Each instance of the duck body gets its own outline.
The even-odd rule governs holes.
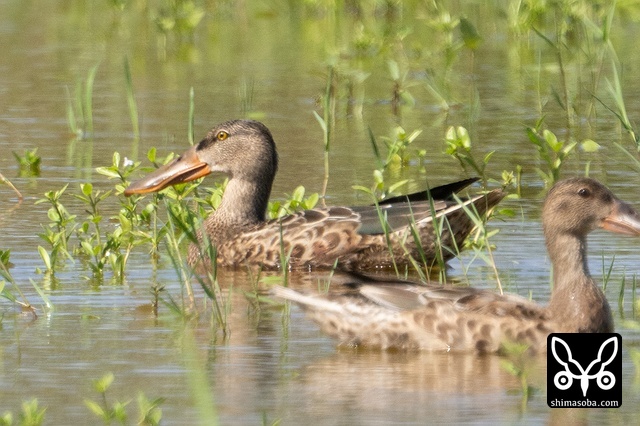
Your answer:
[[[436,263],[437,255],[446,261],[453,257],[475,225],[457,202],[440,201],[435,204],[439,209],[436,217],[446,217],[447,221],[438,241],[435,234],[429,202],[411,203],[412,213],[401,214],[395,205],[379,206],[380,212],[391,211],[387,216],[387,224],[391,219],[401,223],[396,230],[391,229],[386,235],[376,206],[340,207],[306,210],[281,218],[244,226],[231,230],[227,227],[222,227],[215,217],[204,221],[204,231],[217,247],[218,265],[230,267],[258,264],[270,269],[281,268],[282,254],[286,254],[289,268],[330,268],[337,263],[342,269],[357,270],[391,267],[395,265],[407,265],[410,258],[430,264]],[[487,197],[481,196],[465,201],[481,215],[485,213],[489,202],[497,203],[503,196],[500,191]],[[201,257],[199,245],[191,245],[189,249],[189,262],[194,265]],[[408,223],[414,222],[419,238],[414,238]]]
[[[476,224],[465,209],[482,217],[506,195],[500,189],[458,201],[452,199],[454,194],[478,179],[469,179],[435,188],[429,191],[383,200],[373,206],[319,208],[295,213],[275,220],[265,220],[265,214],[278,163],[274,140],[268,129],[261,123],[249,120],[236,120],[217,125],[202,140],[176,159],[128,187],[124,195],[141,194],[158,191],[170,185],[190,181],[217,171],[228,176],[229,180],[220,205],[204,222],[198,238],[202,244],[190,246],[188,259],[190,264],[195,265],[206,259],[200,252],[205,235],[216,248],[218,265],[232,267],[258,265],[270,269],[282,268],[283,254],[289,268],[331,268],[336,264],[345,269],[357,270],[411,264],[411,258],[429,265],[436,263],[437,259],[448,260],[460,250],[464,241]]]
[[[361,346],[380,349],[421,350],[446,352],[454,351],[486,353],[499,352],[504,341],[515,341],[538,348],[546,344],[546,337],[556,325],[549,322],[549,315],[545,308],[517,295],[500,295],[493,292],[461,287],[420,285],[398,282],[378,282],[370,284],[352,284],[351,292],[324,296],[313,296],[302,294],[290,288],[274,287],[272,291],[274,295],[294,302],[303,307],[309,318],[319,324],[323,332],[337,339],[340,346],[353,347]]]
[[[275,295],[299,304],[324,331],[339,340],[341,345],[371,347],[385,349],[417,349],[441,351],[473,351],[479,353],[499,352],[506,342],[526,344],[531,352],[546,352],[547,336],[552,332],[613,332],[614,324],[609,305],[603,292],[589,274],[586,259],[586,234],[597,228],[640,237],[640,218],[635,210],[615,197],[606,187],[592,179],[579,178],[560,181],[549,191],[543,209],[543,225],[547,247],[554,271],[554,285],[549,306],[543,306],[516,295],[501,295],[489,290],[444,286],[425,285],[395,281],[384,281],[361,277],[355,282],[327,295],[307,295],[288,288],[274,287],[272,291]]]

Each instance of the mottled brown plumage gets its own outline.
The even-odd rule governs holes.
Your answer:
[[[640,218],[635,210],[615,197],[606,187],[594,180],[585,178],[575,178],[559,182],[549,191],[544,204],[542,218],[547,248],[554,269],[554,286],[548,308],[516,295],[500,295],[488,290],[447,286],[421,285],[403,282],[387,282],[360,280],[345,291],[323,296],[309,296],[284,287],[273,287],[273,294],[300,304],[325,332],[339,339],[342,344],[387,348],[489,352],[497,352],[507,340],[528,345],[533,352],[546,350],[547,335],[551,332],[612,332],[614,327],[610,309],[604,294],[589,274],[586,262],[586,235],[597,227],[632,236],[640,236]]]
[[[262,123],[248,120],[237,120],[220,124],[210,131],[204,139],[175,160],[133,184],[125,191],[126,195],[158,191],[170,185],[193,180],[213,172],[221,172],[230,177],[220,205],[204,222],[204,232],[216,247],[218,265],[225,266],[261,265],[266,268],[281,268],[281,253],[288,255],[288,265],[293,268],[332,267],[336,262],[345,269],[362,269],[410,264],[410,257],[433,265],[439,254],[445,261],[456,254],[475,224],[465,209],[474,211],[481,217],[506,195],[500,190],[474,196],[460,203],[451,199],[453,194],[477,180],[469,179],[418,193],[381,201],[379,206],[341,207],[322,208],[299,212],[280,219],[265,221],[265,213],[278,162],[275,146],[271,133]],[[188,258],[190,263],[197,264],[201,258],[198,245],[191,245]],[[434,215],[442,226],[439,245],[432,225]],[[413,237],[410,226],[411,222],[415,224],[419,242]],[[448,200],[429,200],[429,193]],[[388,228],[388,242],[384,228]]]

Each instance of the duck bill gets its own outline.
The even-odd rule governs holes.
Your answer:
[[[166,187],[195,180],[211,173],[211,169],[207,163],[200,160],[196,152],[195,145],[182,155],[141,179],[131,184],[124,192],[125,196],[129,196],[135,194],[143,194],[160,191]]]
[[[636,236],[640,236],[640,216],[632,207],[627,204],[622,202],[618,202],[609,216],[605,217],[602,221],[600,226],[604,229],[613,232],[626,235]]]

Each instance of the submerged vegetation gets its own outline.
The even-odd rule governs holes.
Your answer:
[[[151,84],[140,84],[142,74],[159,72],[184,104],[185,137],[192,145],[202,129],[195,119],[227,107],[223,114],[270,120],[299,109],[317,129],[317,139],[305,142],[319,147],[318,164],[322,164],[322,183],[315,188],[288,181],[285,193],[274,193],[267,214],[274,219],[298,210],[330,203],[333,181],[357,157],[351,151],[370,153],[366,176],[353,172],[353,184],[339,190],[367,203],[435,183],[434,162],[451,176],[479,176],[483,190],[498,186],[510,192],[510,199],[537,194],[561,178],[577,174],[606,176],[610,164],[640,172],[640,137],[636,122],[637,107],[626,88],[636,76],[625,58],[627,27],[640,21],[640,1],[402,1],[396,0],[275,2],[237,2],[112,0],[105,3],[111,14],[69,5],[67,20],[76,25],[87,14],[107,46],[133,30],[145,41],[144,47],[127,47],[114,58],[112,53],[88,54],[60,90],[63,105],[55,119],[65,122],[70,137],[66,155],[81,176],[73,183],[40,182],[37,205],[45,207],[37,249],[39,282],[11,275],[11,247],[0,247],[0,296],[24,312],[52,311],[49,295],[56,294],[56,279],[73,265],[82,271],[82,283],[95,290],[107,285],[126,287],[132,258],[143,259],[153,272],[170,264],[179,285],[171,287],[152,279],[146,290],[155,319],[167,311],[186,323],[206,319],[214,335],[227,339],[231,333],[233,283],[221,281],[215,264],[216,248],[204,240],[203,259],[214,259],[203,274],[187,265],[184,252],[207,215],[219,205],[226,182],[181,184],[154,195],[123,197],[124,188],[135,178],[171,160],[162,120],[174,112],[157,112]],[[511,283],[497,265],[494,239],[501,225],[487,226],[475,212],[467,211],[477,225],[464,247],[470,254],[458,264],[464,276],[477,258],[481,260],[500,291]],[[619,287],[617,310],[622,328],[639,328],[636,277],[612,281],[613,260],[606,268],[605,286]],[[85,401],[88,408],[105,422],[127,423],[126,402],[107,403],[106,392],[114,376],[106,376],[95,384],[101,399]],[[21,180],[45,175],[46,159],[37,148],[13,153]],[[252,290],[244,293],[252,305],[252,314],[262,309],[261,283],[292,283],[285,268],[277,278],[249,269]],[[291,82],[280,77],[284,62],[293,57],[299,74],[314,81],[299,99],[289,99]],[[24,403],[21,415],[4,414],[0,424],[41,424],[46,413],[36,399]],[[415,258],[411,270],[395,270],[396,275],[428,281],[448,279],[443,261],[432,270]],[[532,397],[528,372],[517,347],[505,366],[520,382],[524,402]],[[147,400],[142,393],[137,398],[140,424],[158,424],[162,399]],[[121,143],[108,158],[93,155],[94,144],[107,138],[130,141],[126,156]],[[496,220],[519,216],[513,201],[495,210]],[[265,37],[275,23],[288,29],[286,42]],[[490,96],[488,83],[507,93],[498,105]],[[508,136],[493,130],[495,120],[512,129]],[[493,67],[496,79],[488,82],[481,67]],[[223,83],[234,90],[221,93],[210,87]],[[100,115],[96,109],[105,105],[117,111]],[[637,349],[631,351],[636,370],[640,371]],[[244,44],[246,59],[233,51]],[[271,52],[255,40],[276,45]],[[500,63],[487,65],[484,54]],[[284,103],[288,108],[266,113]],[[282,252],[282,264],[286,266],[288,253]],[[33,297],[22,287],[35,288]],[[1,182],[14,186],[0,173]],[[186,89],[178,80],[189,79]]]

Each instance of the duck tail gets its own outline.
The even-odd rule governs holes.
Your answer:
[[[274,285],[270,290],[271,295],[287,300],[291,301],[299,305],[304,309],[325,311],[334,312],[341,312],[343,310],[339,304],[323,297],[319,297],[309,296],[289,288],[277,285]]]

